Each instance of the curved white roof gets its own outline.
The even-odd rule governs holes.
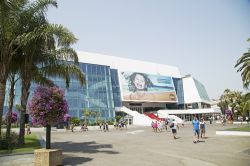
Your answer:
[[[160,64],[155,63],[136,60],[125,58],[117,57],[106,55],[101,54],[93,53],[78,51],[79,62],[104,65],[110,66],[111,68],[120,70],[121,71],[129,71],[134,72],[134,71],[138,72],[154,74],[179,78],[181,78],[181,75],[179,70],[177,67]]]

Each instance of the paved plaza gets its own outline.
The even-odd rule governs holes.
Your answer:
[[[66,165],[104,166],[178,166],[178,165],[191,166],[199,165],[206,166],[233,166],[237,165],[242,166],[250,166],[250,137],[238,136],[216,136],[214,131],[229,127],[235,127],[231,125],[224,127],[218,124],[207,125],[207,137],[199,143],[195,144],[192,141],[192,126],[188,124],[183,128],[182,126],[178,131],[178,139],[174,140],[170,131],[170,130],[159,133],[154,133],[150,127],[138,127],[134,126],[130,127],[126,130],[118,130],[111,128],[109,132],[104,132],[97,130],[92,130],[85,132],[52,132],[52,148],[62,148],[64,157],[63,164]],[[23,155],[1,156],[0,161],[1,165],[33,165],[33,154],[27,154]],[[36,133],[41,136],[45,136],[45,133]]]

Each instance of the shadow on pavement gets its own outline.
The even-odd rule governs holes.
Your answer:
[[[77,165],[82,164],[86,162],[88,162],[92,160],[94,159],[92,158],[90,158],[86,157],[88,158],[84,157],[77,157],[68,155],[64,155],[63,164],[64,165]]]
[[[91,153],[98,153],[115,154],[119,154],[119,152],[110,150],[112,149],[112,145],[110,144],[99,144],[94,141],[89,142],[77,143],[76,143],[69,141],[65,142],[57,142],[52,144],[52,148],[56,148],[64,150],[62,151],[65,152],[74,152]]]

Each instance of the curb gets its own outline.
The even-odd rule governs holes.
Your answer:
[[[239,136],[250,136],[250,132],[235,131],[216,131],[216,135],[224,135]]]
[[[35,153],[33,152],[25,152],[23,153],[8,153],[1,155],[0,154],[0,158],[3,157],[10,156],[23,155],[31,155]]]

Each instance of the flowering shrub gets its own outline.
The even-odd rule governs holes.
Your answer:
[[[68,122],[71,118],[72,117],[68,114],[65,114],[64,117],[64,122]]]
[[[28,104],[28,108],[30,112],[32,119],[33,124],[45,126],[48,125],[53,125],[63,121],[64,120],[64,116],[68,111],[68,105],[65,99],[64,92],[64,91],[54,86],[55,87],[50,87],[38,86],[34,92],[32,99]]]
[[[16,123],[17,121],[17,113],[16,112],[12,112],[11,121],[11,123]]]

